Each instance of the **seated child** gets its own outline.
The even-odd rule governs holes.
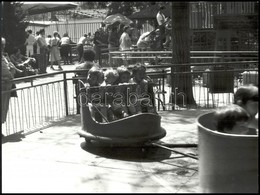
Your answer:
[[[137,112],[154,112],[154,108],[152,100],[151,94],[148,93],[149,89],[148,81],[147,79],[146,70],[145,66],[138,63],[137,66],[134,67],[132,71],[132,78],[130,79],[130,83],[135,83],[137,84],[136,93],[138,97],[138,100],[136,106]]]
[[[131,85],[129,82],[131,74],[129,70],[123,65],[119,67],[118,66],[117,70],[119,77],[117,82],[119,86],[116,88],[116,92],[123,96],[123,100],[121,103],[117,105],[117,109],[120,114],[119,118],[123,118],[136,113],[135,107],[133,105],[129,104],[128,103],[127,99],[128,97],[127,92],[131,93],[132,90],[127,91],[127,87],[131,88],[130,87],[130,86],[125,87],[121,85]]]
[[[108,121],[112,121],[116,119],[115,112],[115,106],[113,102],[114,98],[115,91],[115,87],[105,87],[101,89],[104,90],[104,95],[103,100],[105,105],[102,110],[102,113],[107,117]],[[104,73],[104,80],[101,86],[113,86],[117,84],[118,83],[116,83],[119,76],[117,71],[113,69],[107,69]]]
[[[234,103],[240,106],[245,109],[248,113],[250,117],[248,122],[248,126],[250,129],[250,134],[254,134],[253,135],[257,134],[258,124],[258,87],[251,84],[252,85],[245,85],[238,88],[234,95]]]
[[[84,51],[83,56],[84,62],[77,65],[75,69],[78,70],[84,70],[86,71],[78,72],[75,74],[79,76],[83,76],[87,75],[87,71],[93,67],[95,65],[94,62],[96,54],[94,50],[90,49],[88,49]]]
[[[88,98],[88,102],[91,103],[90,110],[92,117],[98,122],[103,122],[102,118],[103,118],[102,114],[101,113],[101,108],[102,104],[101,100],[102,100],[99,87],[103,81],[103,71],[97,66],[93,66],[88,72],[87,78],[87,82],[89,86],[89,88],[87,91]]]
[[[235,134],[239,134],[246,135],[249,133],[249,129],[247,125],[248,125],[249,115],[246,110],[239,106],[234,104],[234,105],[229,106],[222,108],[219,109],[215,111],[214,116],[216,121],[216,125],[217,131],[224,133]]]

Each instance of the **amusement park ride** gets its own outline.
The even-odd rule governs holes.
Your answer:
[[[156,142],[166,136],[166,131],[161,125],[161,116],[157,113],[139,113],[123,118],[112,121],[105,120],[105,122],[97,122],[91,115],[90,110],[93,105],[91,101],[87,100],[88,102],[81,104],[80,108],[81,110],[81,124],[82,128],[78,132],[79,136],[85,138],[86,144],[90,146],[94,146],[93,142],[107,143],[111,146],[118,147],[140,147],[144,152],[146,147],[152,146],[155,147],[159,147],[194,159],[198,159],[195,155],[187,154],[174,150],[169,147],[177,147],[173,144],[161,143]],[[81,88],[80,92],[88,92],[89,88]],[[186,145],[186,147],[197,147],[197,145],[191,144],[190,145]],[[119,87],[127,87],[127,85],[123,85]],[[81,80],[78,81],[84,84]],[[113,87],[117,87],[119,86],[111,86]]]

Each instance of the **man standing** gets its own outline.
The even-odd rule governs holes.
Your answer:
[[[119,50],[122,51],[126,51],[131,49],[132,45],[131,39],[129,35],[130,33],[130,28],[129,26],[125,26],[123,29],[124,32],[122,34],[119,40]],[[127,57],[130,56],[126,54],[122,54],[123,60],[125,66],[128,66],[129,63],[128,62],[129,58]]]
[[[47,64],[47,53],[48,49],[47,44],[45,38],[45,31],[46,30],[42,29],[39,31],[39,35],[36,37],[37,47],[37,54],[40,54],[38,55],[39,63],[39,73],[48,73],[46,72]]]
[[[27,57],[31,57],[34,53],[33,50],[33,46],[36,40],[34,36],[32,34],[32,30],[27,30],[27,34],[28,36],[25,42],[26,48],[26,53]]]
[[[164,6],[160,6],[159,10],[156,16],[157,21],[159,28],[160,31],[161,45],[163,48],[163,44],[165,41],[165,27],[164,23],[166,22],[165,14],[164,16],[163,11],[165,8]]]

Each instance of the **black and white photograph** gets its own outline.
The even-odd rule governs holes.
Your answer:
[[[1,130],[2,135],[1,154],[1,193],[126,193],[255,193],[259,193],[258,144],[258,106],[259,1],[77,1],[2,1],[0,5],[1,21],[1,117],[2,121]]]

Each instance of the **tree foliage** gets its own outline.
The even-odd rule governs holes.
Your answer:
[[[26,15],[25,14],[21,7],[20,3],[9,2],[5,1],[3,2],[2,3],[2,28],[1,26],[2,31],[2,35],[6,40],[6,52],[11,53],[14,47],[19,47],[21,50],[23,54],[25,51],[24,43],[26,38],[26,34],[25,29],[27,28],[28,24],[25,20]]]
[[[83,9],[108,9],[108,14],[106,15],[111,15],[113,14],[120,13],[126,16],[128,16],[132,14],[137,11],[139,11],[148,7],[154,4],[159,3],[157,2],[153,2],[145,1],[147,2],[136,1],[132,1],[122,2],[118,1],[102,2],[98,2],[89,1],[85,2],[81,2],[80,7]]]

